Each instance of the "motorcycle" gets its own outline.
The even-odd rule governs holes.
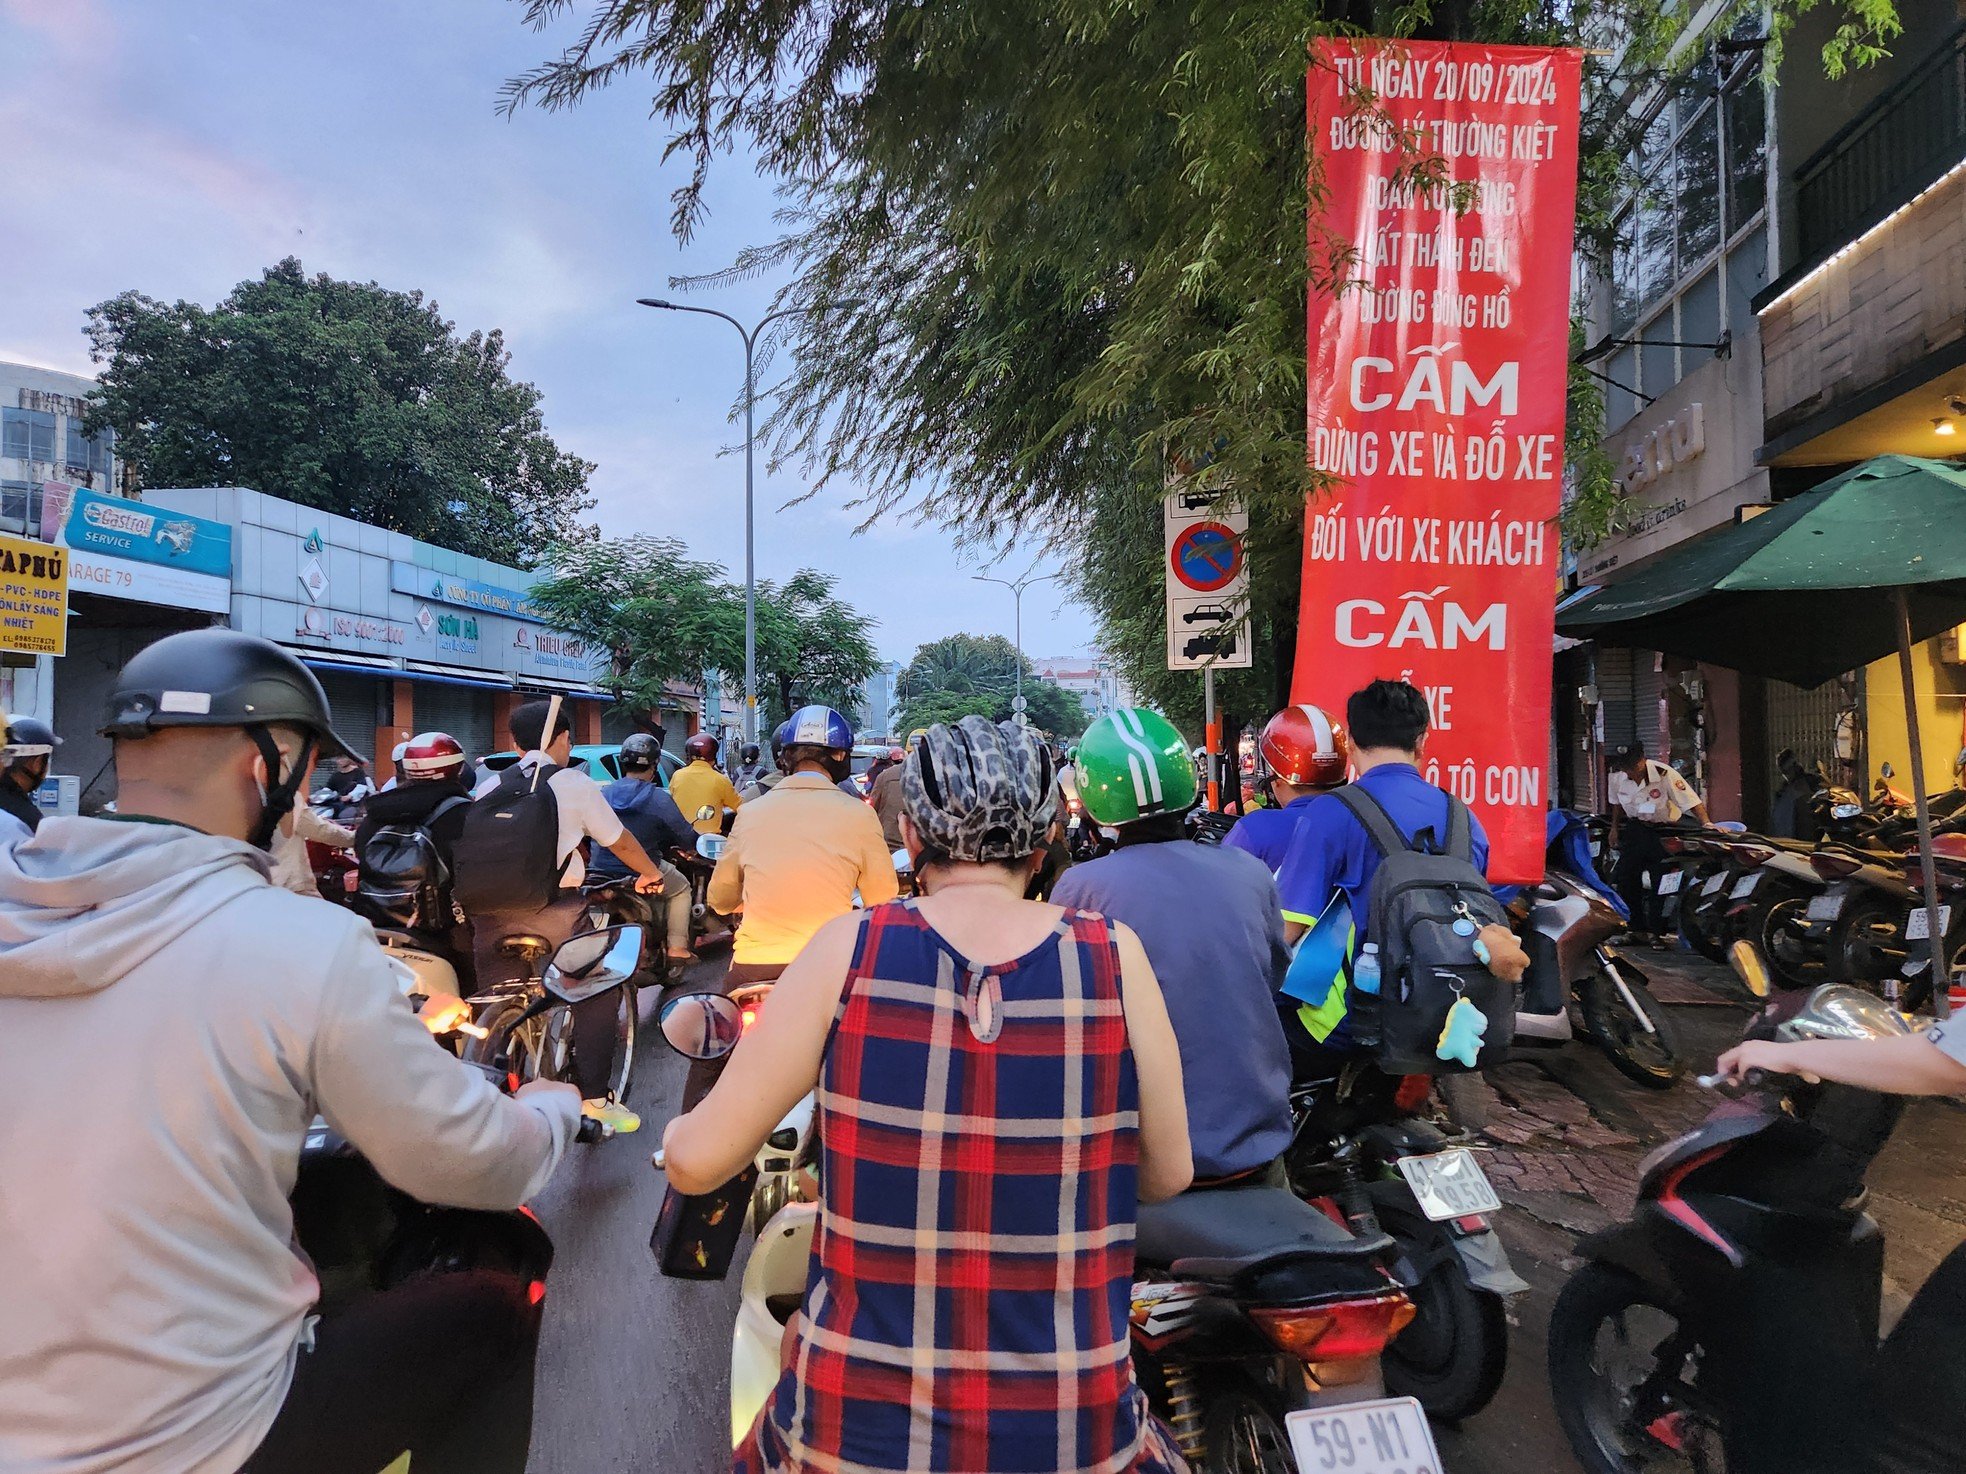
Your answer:
[[[1612,947],[1609,940],[1627,927],[1623,907],[1609,891],[1564,868],[1553,853],[1542,882],[1525,888],[1508,904],[1515,931],[1530,959],[1514,1031],[1518,1044],[1562,1045],[1578,1037],[1569,1010],[1576,1005],[1585,1037],[1599,1046],[1620,1073],[1645,1088],[1669,1089],[1681,1072],[1676,1033],[1669,1016],[1649,992],[1642,972]]]
[[[1866,1467],[1861,1413],[1878,1411],[1891,1399],[1865,1396],[1878,1362],[1882,1240],[1877,1224],[1863,1211],[1865,1172],[1896,1126],[1904,1100],[1840,1085],[1755,1073],[1703,1123],[1647,1159],[1634,1218],[1584,1240],[1577,1249],[1586,1262],[1556,1299],[1549,1334],[1549,1375],[1558,1418],[1576,1456],[1589,1474],[1677,1468],[1720,1474],[1848,1474]],[[1749,1024],[1746,1037],[1783,1040],[1889,1038],[1911,1031],[1903,1016],[1874,997],[1844,984],[1776,995]],[[1735,968],[1755,996],[1769,999],[1773,978],[1758,951],[1744,942],[1734,949]],[[1953,1449],[1943,1467],[1958,1467]]]
[[[311,1263],[319,1281],[319,1313],[329,1316],[363,1294],[386,1290],[418,1275],[493,1270],[525,1280],[533,1306],[541,1307],[554,1247],[544,1228],[527,1210],[493,1211],[428,1205],[388,1185],[364,1157],[329,1125],[318,1117],[304,1137],[291,1198],[295,1238]],[[616,938],[597,953],[595,938],[584,936],[567,943],[545,968],[534,1013],[544,1014],[598,995],[625,982],[623,963],[639,939]],[[486,1053],[480,1068],[504,1091],[515,1083],[503,1051],[524,1017],[515,1017],[485,1039]],[[608,1131],[600,1122],[583,1118],[576,1139],[603,1140]],[[408,992],[412,979],[399,970],[399,980]]]
[[[728,841],[725,834],[699,834],[691,850],[678,848],[671,851],[671,860],[690,881],[691,930],[691,948],[699,956],[733,942],[739,919],[713,911],[707,901],[708,886]]]
[[[552,961],[541,968],[551,948],[544,937],[520,933],[500,939],[499,950],[525,967],[523,977],[491,985],[464,1000],[475,1009],[474,1030],[483,1032],[465,1047],[463,1057],[472,1063],[493,1064],[520,1082],[539,1078],[569,1081],[572,1077],[572,1029],[567,1009],[553,1007],[546,974],[557,968],[566,972],[568,960],[592,957],[611,974],[618,973],[618,1039],[609,1086],[615,1100],[625,1102],[631,1083],[639,1020],[638,994],[634,980],[641,963],[645,932],[639,925],[621,925],[579,933],[552,953]]]
[[[1380,1355],[1413,1316],[1413,1307],[1388,1270],[1395,1248],[1384,1233],[1358,1234],[1280,1189],[1259,1186],[1197,1191],[1141,1209],[1130,1320],[1136,1376],[1194,1467],[1226,1474],[1291,1474],[1297,1468],[1285,1419],[1295,1411],[1316,1413],[1307,1439],[1399,1440],[1422,1469],[1435,1454],[1422,1408],[1410,1399],[1383,1400]],[[742,1443],[780,1379],[783,1328],[804,1303],[818,1207],[812,1170],[818,1156],[815,1112],[809,1095],[775,1129],[758,1155],[751,1211],[757,1241],[744,1269],[730,1364],[732,1446]],[[688,1058],[719,1058],[733,1047],[746,1028],[740,999],[686,993],[664,1005],[663,1037]]]
[[[1293,1086],[1293,1138],[1284,1159],[1292,1192],[1365,1237],[1384,1231],[1399,1251],[1394,1277],[1415,1305],[1415,1319],[1384,1352],[1384,1380],[1391,1396],[1412,1396],[1434,1417],[1456,1421],[1478,1412],[1496,1396],[1506,1367],[1508,1336],[1507,1297],[1526,1291],[1488,1217],[1502,1206],[1473,1152],[1421,1116],[1435,1080],[1429,1076],[1390,1077],[1368,1062],[1354,1059],[1330,1079]]]

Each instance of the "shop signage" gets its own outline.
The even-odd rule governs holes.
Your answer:
[[[39,655],[61,655],[65,653],[68,551],[42,542],[0,534],[0,650]]]
[[[1695,401],[1680,413],[1633,437],[1626,450],[1620,466],[1619,478],[1622,489],[1629,494],[1646,488],[1676,468],[1688,465],[1705,452],[1704,405]]]
[[[217,614],[229,613],[231,590],[229,579],[167,566],[108,557],[71,549],[67,578],[69,589],[108,597]]]
[[[392,563],[392,587],[398,592],[437,602],[517,619],[545,622],[546,617],[532,602],[527,593],[467,578],[442,573],[414,564],[399,561]]]
[[[109,497],[78,488],[74,490],[65,522],[65,539],[71,549],[109,558],[160,565],[219,578],[229,578],[231,570],[232,529],[228,524],[178,513],[124,498]]]
[[[1308,510],[1293,698],[1341,710],[1349,693],[1377,677],[1408,679],[1425,692],[1433,715],[1425,772],[1477,810],[1492,840],[1491,876],[1500,881],[1535,881],[1543,872],[1552,640],[1559,546],[1553,523],[1561,496],[1581,55],[1573,50],[1345,38],[1318,42],[1308,77],[1308,116],[1318,205],[1309,223],[1308,420],[1311,462],[1334,486]]]
[[[314,639],[349,640],[390,645],[405,645],[408,640],[408,631],[403,625],[367,617],[309,608],[302,610],[295,630],[298,635]]]
[[[441,651],[458,654],[477,654],[479,649],[479,622],[476,616],[452,613],[444,613],[433,618],[437,648]]]
[[[542,630],[530,631],[523,627],[515,627],[512,645],[515,651],[531,657],[531,663],[547,668],[572,672],[584,676],[591,673],[594,661],[586,642],[569,635]]]

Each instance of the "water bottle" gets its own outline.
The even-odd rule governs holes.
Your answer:
[[[1351,990],[1348,1002],[1347,1019],[1355,1045],[1362,1049],[1376,1049],[1381,1041],[1380,1019],[1382,971],[1377,943],[1366,942],[1354,960],[1351,978]]]

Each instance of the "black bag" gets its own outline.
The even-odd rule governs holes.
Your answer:
[[[535,911],[552,901],[571,858],[564,864],[557,857],[559,829],[557,799],[548,780],[558,768],[545,762],[532,769],[520,762],[503,772],[494,788],[473,801],[464,818],[454,863],[454,896],[469,916]]]
[[[457,923],[453,908],[453,871],[451,861],[429,831],[445,813],[472,801],[460,794],[443,801],[423,821],[381,825],[368,837],[358,858],[357,894],[371,907],[402,926],[428,932],[445,931]]]
[[[1383,980],[1376,1001],[1354,989],[1348,999],[1348,1016],[1359,1044],[1374,1048],[1380,1068],[1391,1074],[1452,1074],[1469,1068],[1461,1059],[1443,1059],[1437,1050],[1451,1008],[1463,997],[1486,1019],[1475,1068],[1499,1062],[1512,1042],[1518,990],[1489,971],[1472,950],[1479,929],[1490,924],[1508,924],[1505,910],[1472,862],[1472,819],[1463,803],[1449,795],[1446,844],[1435,849],[1431,831],[1422,831],[1412,846],[1373,797],[1354,783],[1334,791],[1363,825],[1382,859],[1372,885],[1366,934],[1377,947]]]
[[[684,1279],[719,1280],[726,1277],[747,1218],[747,1211],[759,1171],[754,1161],[712,1192],[694,1196],[667,1186],[649,1245],[663,1276]]]

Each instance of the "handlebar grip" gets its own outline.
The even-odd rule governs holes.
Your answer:
[[[466,1021],[456,1024],[453,1031],[481,1040],[489,1037],[489,1030],[472,1022]]]
[[[582,1117],[576,1132],[575,1140],[579,1143],[590,1144],[607,1140],[612,1133],[598,1120],[588,1117]]]

